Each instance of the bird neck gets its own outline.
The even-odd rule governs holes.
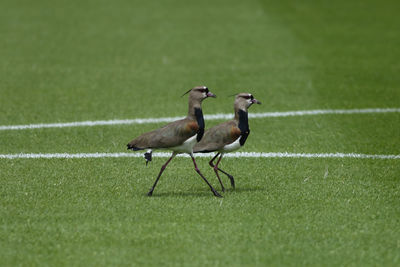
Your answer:
[[[235,109],[235,119],[238,123],[238,126],[242,133],[243,133],[249,130],[248,119],[248,112],[244,110],[240,109]]]
[[[189,118],[196,121],[199,127],[197,133],[197,141],[199,142],[204,134],[205,124],[200,101],[198,102],[189,101],[189,105],[188,118]]]
[[[196,119],[196,110],[200,109],[201,111],[201,103],[199,101],[195,101],[191,100],[189,102],[188,117],[194,119]]]
[[[239,121],[240,117],[240,113],[241,114],[245,113],[247,117],[248,111],[249,110],[245,107],[240,107],[236,105],[234,107],[234,113],[235,115],[234,119],[238,121]]]

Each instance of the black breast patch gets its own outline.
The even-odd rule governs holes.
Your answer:
[[[239,113],[239,126],[238,126],[241,132],[241,136],[239,141],[241,146],[243,146],[245,143],[249,134],[250,134],[250,131],[248,123],[248,113],[242,110],[239,110],[238,115]]]
[[[199,128],[197,134],[197,138],[196,138],[198,142],[202,139],[204,133],[205,125],[204,119],[203,115],[202,110],[201,108],[195,108],[195,114],[197,122],[199,126]]]

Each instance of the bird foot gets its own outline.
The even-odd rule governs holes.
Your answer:
[[[218,191],[213,190],[212,191],[214,195],[215,196],[220,198],[224,197],[217,192]]]
[[[230,180],[232,188],[235,189],[235,182],[233,176],[228,176],[228,177]]]
[[[151,197],[153,193],[153,190],[150,190],[147,194],[147,196]]]
[[[144,152],[144,157],[146,161],[146,167],[148,163],[148,162],[152,161],[152,150],[148,150],[145,154]]]

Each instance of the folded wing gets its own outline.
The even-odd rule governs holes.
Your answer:
[[[195,145],[193,149],[194,152],[200,152],[204,153],[216,151],[223,149],[227,145],[232,143],[240,137],[241,132],[237,125],[236,121],[232,120],[232,121],[225,122],[209,129],[205,132],[203,137],[200,142]]]
[[[196,121],[186,118],[181,120],[175,121],[168,124],[163,127],[150,132],[145,133],[131,141],[128,145],[128,149],[139,150],[155,148],[166,148],[178,146],[197,133],[199,129],[198,123]]]

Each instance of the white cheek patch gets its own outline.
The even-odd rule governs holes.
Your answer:
[[[206,98],[207,97],[207,93],[203,92],[203,98]]]
[[[252,105],[252,100],[251,99],[247,99],[246,102],[247,100],[248,106]]]

